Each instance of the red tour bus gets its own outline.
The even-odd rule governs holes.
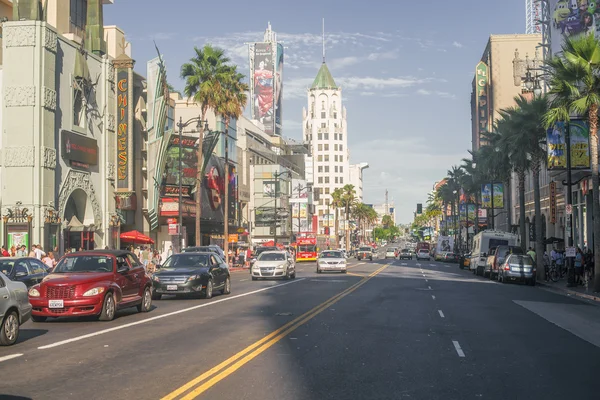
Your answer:
[[[301,233],[297,239],[296,246],[296,261],[316,261],[318,256],[317,251],[317,239],[315,234],[309,233]]]

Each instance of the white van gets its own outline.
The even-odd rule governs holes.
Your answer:
[[[487,258],[490,248],[496,247],[502,245],[514,246],[518,245],[518,235],[507,232],[499,231],[488,230],[477,233],[473,239],[470,263],[470,269],[477,275],[483,275],[487,260]]]

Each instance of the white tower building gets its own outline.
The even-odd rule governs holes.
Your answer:
[[[319,193],[319,200],[315,202],[318,219],[317,234],[325,234],[325,227],[329,227],[330,235],[334,235],[335,217],[335,211],[330,205],[332,200],[331,195],[335,189],[351,183],[349,177],[349,159],[346,116],[346,110],[342,103],[342,88],[337,86],[324,60],[313,83],[307,94],[308,100],[308,109],[303,110],[303,131],[304,141],[310,145],[313,165],[313,177],[315,192]],[[344,225],[340,223],[340,231]]]

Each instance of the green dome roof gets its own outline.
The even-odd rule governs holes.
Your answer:
[[[325,62],[323,62],[321,67],[310,89],[338,89],[338,88]]]

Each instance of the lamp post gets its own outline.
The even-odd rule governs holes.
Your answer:
[[[182,139],[183,129],[196,122],[198,131],[202,128],[202,124],[205,123],[205,128],[208,129],[208,122],[201,119],[201,115],[190,119],[184,123],[181,116],[177,124],[178,130],[178,167],[179,171],[178,184],[178,236],[177,252],[181,252],[183,244],[183,223],[182,202],[183,200],[182,191],[183,167],[182,162]],[[200,188],[197,188],[197,195],[202,195],[199,192]],[[202,166],[197,166],[197,168],[202,168]]]
[[[274,213],[273,222],[274,226],[273,227],[274,245],[278,244],[277,243],[277,236],[278,214],[277,202],[278,196],[278,187],[279,179],[280,177],[285,175],[290,176],[290,172],[288,170],[278,173],[274,173],[275,182],[274,195]]]
[[[461,247],[460,246],[460,242],[459,244],[460,238],[459,234],[460,230],[460,220],[459,195],[457,190],[453,190],[453,194],[457,196],[456,199],[456,212],[454,216],[453,217],[453,223],[455,242],[455,248]]]
[[[312,189],[310,183],[303,187],[302,185],[298,184],[298,185],[294,190],[298,192],[298,198],[300,198],[301,192]],[[297,216],[298,222],[298,229],[297,233],[299,234],[301,229],[301,225],[300,208],[300,203],[296,203],[298,204],[298,218]],[[293,232],[293,224],[292,226],[292,234]],[[307,205],[308,207],[308,202]]]
[[[567,175],[566,183],[567,191],[567,205],[572,211],[572,192],[571,188],[572,184],[571,146],[570,139],[570,124],[568,120],[565,124],[566,159]],[[570,287],[576,286],[575,281],[574,266],[572,257],[567,257],[568,273],[568,278],[567,286]],[[572,212],[567,214],[567,221],[568,247],[573,247],[573,235]]]

